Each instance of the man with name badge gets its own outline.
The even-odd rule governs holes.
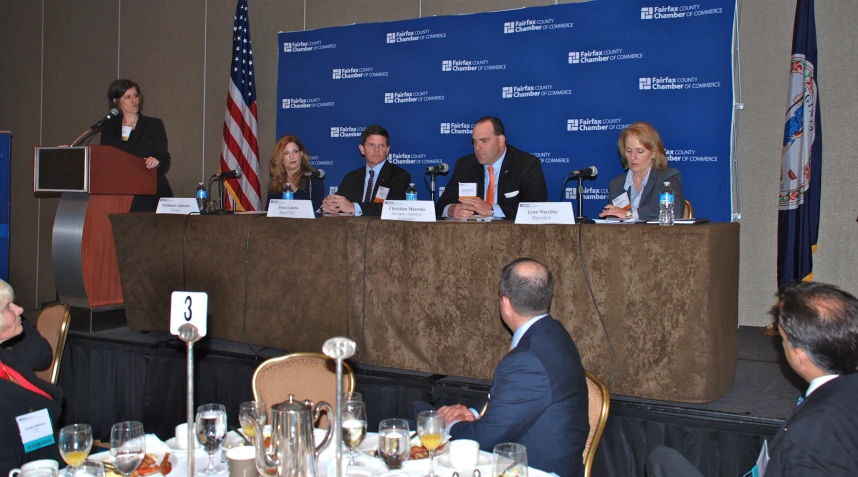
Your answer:
[[[506,143],[504,125],[498,117],[485,117],[478,120],[474,127],[472,134],[473,153],[457,160],[452,177],[439,200],[436,207],[438,215],[445,218],[464,219],[476,216],[515,219],[519,202],[547,202],[547,190],[541,163],[539,159]]]
[[[324,199],[322,207],[323,212],[331,214],[347,213],[356,215],[381,216],[384,200],[405,200],[405,193],[411,180],[409,172],[387,161],[390,150],[389,132],[378,124],[366,127],[361,136],[361,142],[359,149],[366,162],[365,166],[348,173],[343,179],[336,194],[330,195]]]
[[[807,477],[858,476],[858,413],[855,408],[858,401],[858,299],[834,286],[815,282],[787,283],[777,292],[778,302],[771,310],[782,339],[786,360],[791,368],[809,384],[804,394],[798,398],[795,410],[772,439],[764,444],[756,465],[747,475],[770,477],[796,476]],[[704,475],[678,452],[668,447],[657,446],[647,456],[647,474],[651,477],[674,476],[691,477]]]
[[[481,449],[490,452],[497,443],[514,442],[525,445],[530,466],[548,472],[553,472],[562,477],[583,476],[583,453],[589,431],[588,410],[588,391],[584,369],[576,346],[566,328],[549,314],[554,292],[554,278],[547,267],[533,259],[519,258],[507,264],[501,271],[499,309],[503,321],[513,333],[510,351],[501,359],[495,370],[489,401],[482,416],[460,404],[439,408],[448,425],[448,432],[452,439],[472,439],[478,441]]]

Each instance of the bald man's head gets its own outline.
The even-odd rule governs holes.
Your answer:
[[[507,297],[515,312],[525,317],[531,317],[549,312],[553,298],[554,284],[553,276],[548,268],[533,259],[527,258],[519,258],[508,263],[502,270],[499,289],[501,297]]]

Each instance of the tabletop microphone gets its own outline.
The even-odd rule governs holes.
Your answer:
[[[312,179],[314,178],[323,179],[324,179],[325,175],[325,174],[324,170],[320,169],[316,169],[316,170],[309,172],[305,172],[303,175]]]
[[[115,108],[111,108],[108,114],[103,118],[93,125],[90,129],[92,130],[97,129],[101,127],[108,121],[113,118],[118,116],[120,113],[119,109]]]
[[[582,179],[587,178],[595,178],[598,174],[598,170],[595,165],[588,168],[579,170],[572,171],[569,175],[571,177],[577,177]]]
[[[426,173],[443,174],[447,173],[449,170],[449,165],[445,163],[441,163],[434,166],[430,166],[426,168]]]
[[[216,175],[217,178],[223,180],[223,179],[236,178],[240,178],[242,177],[242,173],[241,169],[234,169],[236,170],[231,170],[220,173]]]

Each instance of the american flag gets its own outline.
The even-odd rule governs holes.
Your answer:
[[[234,22],[233,45],[229,87],[225,116],[219,168],[221,172],[237,169],[241,170],[243,176],[239,179],[227,179],[224,184],[230,196],[230,207],[240,211],[251,211],[258,210],[260,201],[259,154],[257,135],[257,108],[254,78],[253,58],[250,35],[247,0],[238,0]]]

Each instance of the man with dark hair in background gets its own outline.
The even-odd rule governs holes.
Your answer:
[[[406,170],[387,161],[390,150],[390,136],[386,129],[377,125],[372,125],[365,128],[362,134],[359,149],[365,160],[365,166],[348,173],[343,179],[336,194],[330,195],[323,200],[322,211],[330,214],[346,213],[357,215],[381,216],[384,200],[405,200],[405,193],[411,180],[410,175]]]
[[[529,466],[565,477],[583,476],[583,452],[589,432],[588,411],[588,392],[585,374],[577,348],[566,329],[549,314],[554,292],[554,278],[548,268],[533,259],[521,258],[512,261],[503,268],[500,281],[499,305],[502,319],[513,332],[511,349],[496,367],[489,401],[483,415],[478,418],[476,412],[461,405],[447,406],[438,409],[448,424],[450,436],[454,439],[464,438],[478,441],[482,450],[491,452],[497,443],[516,442],[526,446]]]
[[[767,477],[794,476],[858,476],[858,372],[858,299],[832,285],[815,282],[785,284],[778,292],[778,304],[771,310],[781,336],[786,357],[790,367],[810,385],[800,398],[795,411],[767,446],[766,469],[756,469],[758,474]],[[651,477],[674,476],[702,476],[694,466],[673,449],[660,446],[651,451],[647,460],[647,472]]]
[[[437,203],[436,210],[438,216],[459,219],[477,216],[515,219],[519,202],[547,202],[547,189],[541,163],[539,159],[506,143],[505,128],[500,118],[488,116],[480,119],[476,122],[472,134],[472,141],[474,152],[457,160],[451,179]],[[475,196],[460,197],[459,184],[471,184],[476,186]]]

